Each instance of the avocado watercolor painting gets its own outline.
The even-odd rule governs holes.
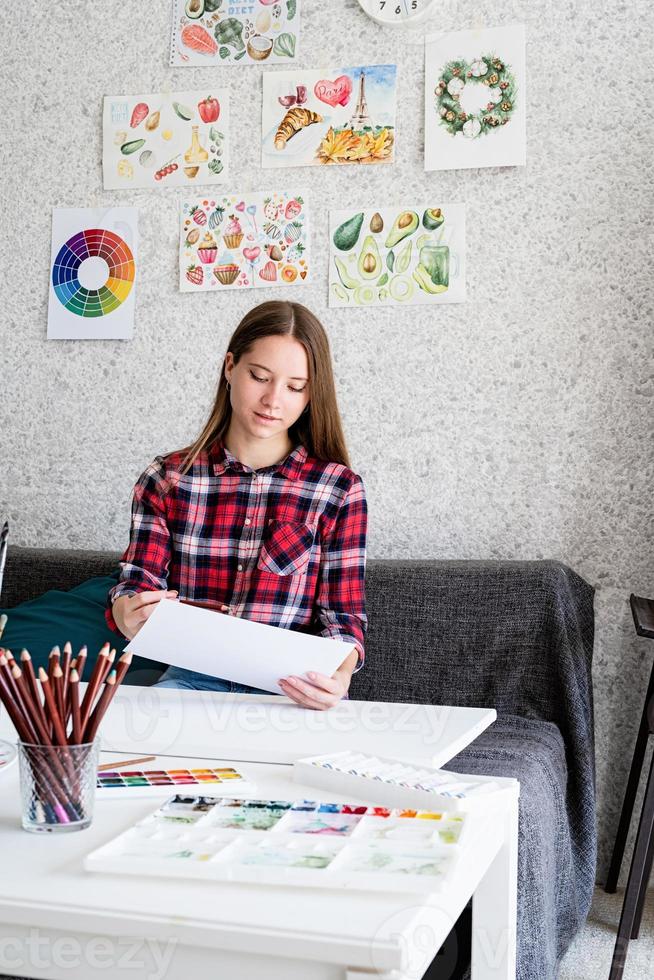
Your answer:
[[[416,305],[465,302],[465,208],[463,204],[424,202],[422,204],[361,210],[337,210],[330,213],[329,305],[333,307],[354,307],[388,305]]]

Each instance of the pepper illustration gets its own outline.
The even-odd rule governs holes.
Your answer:
[[[200,117],[204,123],[210,123],[214,122],[219,118],[220,110],[220,104],[216,98],[212,96],[208,96],[206,99],[202,100],[198,103],[198,110]]]

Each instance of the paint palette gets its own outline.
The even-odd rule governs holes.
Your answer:
[[[351,751],[296,760],[294,764],[294,779],[298,782],[340,793],[349,793],[389,806],[408,806],[432,808],[448,812],[465,812],[482,800],[488,807],[497,793],[516,792],[518,785],[516,780],[504,778],[492,778],[474,775],[463,775],[445,770],[418,766],[395,759],[383,758]]]
[[[212,796],[233,795],[236,787],[239,794],[252,794],[256,789],[255,784],[249,781],[242,773],[231,767],[213,767],[211,768],[179,768],[167,770],[140,770],[106,771],[98,773],[96,786],[99,799],[114,797],[123,799],[144,795],[159,795],[168,796],[179,787],[192,787],[191,791],[208,791]]]
[[[309,800],[290,801],[175,795],[145,819],[85,858],[86,870],[226,881],[303,885],[315,887],[436,892],[449,880],[466,838],[466,816],[424,810],[381,807]]]
[[[15,762],[17,755],[16,746],[5,740],[0,740],[0,774],[11,766]]]

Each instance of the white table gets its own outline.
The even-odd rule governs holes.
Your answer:
[[[484,803],[470,825],[472,841],[465,846],[453,883],[446,893],[428,896],[199,882],[86,873],[82,866],[84,856],[154,809],[160,801],[149,799],[97,801],[93,825],[85,831],[57,836],[26,834],[19,826],[18,774],[16,765],[3,774],[0,789],[0,972],[51,980],[91,980],[129,975],[150,980],[226,977],[241,980],[361,980],[372,976],[390,980],[419,980],[472,895],[473,899],[473,980],[512,980],[515,975],[515,949],[518,787]],[[280,733],[271,725],[254,735],[249,724],[228,724],[215,743],[233,747],[229,755],[203,751],[192,756],[227,762],[249,758],[240,768],[256,782],[259,796],[274,798],[316,797],[316,791],[294,782],[289,764],[252,761],[257,742],[263,755],[301,756],[338,748],[337,730],[312,727],[321,715],[286,705],[288,718],[297,715],[294,730]],[[374,743],[378,753],[411,759],[433,729],[367,731],[362,726],[341,734],[349,747],[367,749]],[[164,690],[169,716],[157,719],[150,737],[129,738],[129,757],[142,754],[164,738],[164,721],[178,723],[180,693]],[[104,730],[112,741],[119,741],[127,701],[133,705],[132,726],[140,724],[139,689],[125,689],[126,701],[113,712]],[[445,731],[461,742],[464,716],[450,707],[440,735],[419,757],[433,759],[445,751]],[[189,708],[186,693],[182,697],[185,724],[167,744],[196,744],[205,714]],[[262,705],[266,698],[214,694],[201,697],[213,718],[227,708]],[[190,760],[186,749],[183,756],[161,755],[147,768]],[[430,725],[438,715],[419,712],[415,717]],[[354,701],[342,714],[345,719],[358,717]],[[481,721],[467,714],[470,733]],[[272,699],[268,711],[279,710],[282,699]],[[487,820],[490,805],[497,808],[495,821]],[[351,802],[372,803],[376,801],[350,797]],[[118,758],[115,747],[103,760]],[[190,709],[194,724],[186,720]]]

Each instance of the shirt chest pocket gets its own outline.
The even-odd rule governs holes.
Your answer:
[[[283,576],[298,574],[305,569],[311,556],[316,530],[306,523],[273,520],[269,521],[265,531],[257,565],[257,569]]]

